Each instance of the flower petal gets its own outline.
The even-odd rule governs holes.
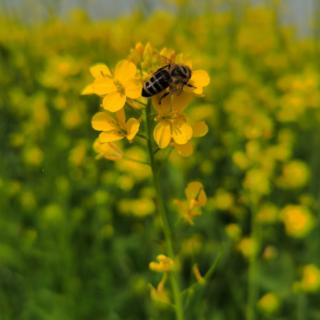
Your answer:
[[[196,88],[192,89],[192,92],[199,95],[203,93],[203,87],[207,86],[210,82],[210,78],[207,72],[203,70],[196,70],[192,72],[192,75],[190,80],[190,84],[191,84]]]
[[[171,101],[170,99],[171,95],[168,96],[162,100],[160,105],[159,102],[160,96],[164,93],[160,93],[162,94],[155,95],[151,97],[152,101],[152,103],[157,112],[158,115],[160,116],[164,116],[168,114],[172,111],[171,105]]]
[[[127,139],[130,141],[135,137],[139,130],[140,125],[140,121],[134,118],[130,118],[127,122],[126,127],[127,125]]]
[[[174,145],[176,150],[178,153],[180,155],[184,157],[188,157],[192,155],[194,150],[193,145],[190,140],[188,143],[181,145],[175,143]]]
[[[102,103],[103,108],[111,112],[115,112],[118,111],[124,107],[126,100],[126,96],[121,94],[117,91],[115,91],[105,96]]]
[[[190,91],[197,95],[201,95],[199,96],[203,95],[203,87],[196,87],[194,88],[188,88],[188,90],[192,90]]]
[[[119,126],[113,117],[106,112],[97,112],[93,117],[91,122],[93,129],[100,131],[106,131],[119,130]]]
[[[123,85],[125,89],[126,96],[132,99],[136,99],[140,97],[141,97],[142,89],[142,83],[137,79],[130,79],[123,83]]]
[[[116,141],[120,140],[124,138],[124,134],[117,130],[113,130],[115,131],[104,132],[100,133],[99,138],[99,140],[103,143]]]
[[[184,110],[194,97],[192,94],[187,92],[183,91],[180,95],[172,94],[167,95],[166,97],[161,100],[161,105],[159,102],[160,98],[163,94],[163,92],[159,94],[152,97],[152,101],[154,106],[157,111],[158,114],[163,116],[168,114],[172,112],[180,113]]]
[[[139,98],[134,100],[130,99],[127,99],[127,101],[128,105],[134,109],[139,110],[144,109],[147,104],[147,100],[148,102],[147,98],[143,97],[141,97]]]
[[[116,86],[114,84],[113,80],[110,78],[99,78],[101,79],[97,79],[92,83],[85,87],[83,91],[82,92],[83,95],[94,94],[101,96],[108,94],[116,90]]]
[[[123,157],[123,153],[121,149],[114,143],[104,143],[99,140],[99,138],[94,142],[93,146],[94,150],[98,153],[98,157],[103,157],[109,160],[114,160],[112,161],[119,160]]]
[[[124,108],[120,109],[120,110],[116,112],[116,117],[118,124],[121,129],[126,130],[126,116]]]
[[[153,134],[156,142],[160,148],[166,148],[169,144],[171,140],[171,126],[169,121],[163,120],[165,121],[161,121],[155,126]]]
[[[199,87],[206,87],[210,82],[210,78],[208,74],[205,70],[196,70],[192,72],[192,75],[190,81],[192,81],[194,86]]]
[[[194,200],[196,200],[198,205],[202,205],[201,206],[205,205],[207,200],[202,183],[197,181],[191,181],[187,186],[185,190],[185,194],[187,198],[189,201]]]
[[[206,135],[208,131],[208,127],[206,123],[203,121],[199,121],[195,123],[194,123],[192,127],[193,129],[193,137],[202,137]]]
[[[90,70],[91,75],[96,79],[108,77],[109,76],[110,78],[111,74],[110,69],[104,64],[100,63],[98,64],[96,64],[91,67]]]
[[[192,137],[192,132],[193,134],[192,127],[183,119],[178,119],[174,121],[172,127],[172,137],[174,141],[178,144],[186,144]]]
[[[116,66],[114,74],[115,79],[116,79],[123,84],[124,83],[130,79],[135,77],[136,72],[136,68],[135,64],[130,61],[126,60],[121,60]]]

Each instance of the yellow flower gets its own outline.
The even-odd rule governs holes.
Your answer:
[[[183,145],[187,143],[191,139],[193,134],[193,130],[192,126],[188,123],[184,115],[180,114],[192,98],[188,93],[187,95],[183,95],[177,96],[176,95],[168,96],[162,100],[160,105],[158,96],[153,97],[153,104],[157,112],[156,121],[158,122],[154,129],[153,135],[156,142],[160,148],[165,148],[169,145],[171,141],[179,145]]]
[[[282,219],[285,226],[286,233],[290,236],[297,238],[301,238],[309,234],[314,226],[314,219],[311,213],[306,207],[298,205],[287,205],[281,212]]]
[[[167,280],[167,276],[168,275],[164,274],[161,280],[155,289],[152,285],[151,288],[151,293],[150,291],[151,299],[155,302],[161,304],[169,304],[170,302],[170,298],[168,293],[166,289],[165,288],[165,284]]]
[[[114,161],[119,160],[123,158],[123,153],[121,149],[120,149],[118,145],[112,142],[107,143],[105,142],[101,142],[99,138],[97,138],[94,143],[93,146],[94,150],[97,152],[97,157],[100,158],[105,158],[105,159]]]
[[[233,223],[229,223],[225,228],[225,231],[228,237],[233,240],[238,240],[240,238],[241,234],[241,230],[238,224]]]
[[[278,180],[278,185],[284,189],[293,189],[305,186],[309,179],[310,175],[309,169],[307,165],[303,162],[299,160],[293,160],[285,164],[282,170],[282,174],[281,176]]]
[[[258,251],[258,245],[255,239],[249,237],[245,237],[241,239],[238,245],[238,250],[242,253],[244,257],[249,258],[252,256],[256,255]]]
[[[210,78],[208,74],[205,70],[194,70],[196,71],[192,71],[192,75],[190,81],[189,79],[189,84],[193,86],[192,88],[187,87],[186,85],[186,91],[187,91],[191,89],[192,92],[197,95],[202,95],[203,93],[203,88],[209,85],[210,81]]]
[[[191,125],[187,123],[186,119],[183,115],[177,114],[176,115],[172,115],[165,118],[160,119],[154,129],[154,138],[156,142],[160,148],[165,148],[169,145],[172,140],[179,145],[183,145],[187,143],[192,137],[192,133],[193,133]]]
[[[202,183],[194,181],[189,183],[185,190],[186,200],[184,201],[179,200],[175,200],[175,203],[178,207],[180,213],[185,220],[190,224],[194,224],[193,218],[200,215],[200,208],[204,206],[207,202],[207,197],[204,190]]]
[[[302,278],[299,283],[299,286],[303,291],[308,292],[314,292],[319,291],[320,287],[320,270],[317,266],[313,264],[305,265],[302,271]]]
[[[153,262],[155,261],[150,262],[149,265],[150,270],[157,272],[168,272],[173,270],[174,265],[174,261],[170,258],[164,255],[160,254],[155,258],[159,261],[157,262]]]
[[[96,113],[92,119],[92,127],[98,131],[102,131],[99,136],[99,140],[102,142],[111,142],[119,140],[126,138],[130,141],[135,137],[139,130],[140,124],[139,120],[134,118],[130,118],[127,122],[125,118],[125,113],[123,109],[115,113],[117,117],[114,117],[105,111]]]
[[[130,53],[128,57],[129,60],[140,66],[143,71],[143,75],[146,72],[145,76],[148,77],[148,76],[147,72],[151,72],[151,70],[156,70],[156,69],[159,65],[161,56],[160,55],[156,50],[157,49],[153,48],[149,42],[144,45],[140,42],[138,42],[133,49],[130,50]]]
[[[186,144],[178,144],[174,142],[173,141],[173,146],[178,153],[180,155],[184,157],[192,156],[194,148],[192,143],[190,139]],[[207,134],[208,130],[208,128],[207,124],[203,121],[198,121],[192,125],[192,138],[196,138],[201,137]]]
[[[154,207],[154,203],[150,198],[144,197],[143,198],[135,199],[123,199],[119,201],[119,211],[122,213],[132,215],[139,218],[143,218],[153,213],[155,209]]]
[[[136,66],[131,62],[127,60],[122,60],[115,67],[114,75],[112,75],[110,70],[105,64],[97,64],[90,68],[90,72],[94,78],[94,82],[90,84],[83,90],[82,94],[94,94],[103,97],[102,104],[103,108],[111,112],[115,112],[121,110],[125,105],[127,98],[136,99],[141,96],[142,86],[141,82],[136,75]]]
[[[264,195],[269,193],[270,191],[270,183],[268,175],[264,170],[255,168],[248,171],[247,171],[243,184],[245,189],[246,189],[256,195]]]
[[[230,210],[232,207],[234,203],[234,198],[232,194],[232,193],[220,188],[221,189],[218,189],[213,199],[214,205],[214,207],[218,209],[219,210]]]
[[[41,149],[36,146],[34,146],[26,148],[23,154],[23,159],[25,162],[27,164],[31,166],[36,166],[34,167],[41,165],[42,162],[44,157],[43,152]]]
[[[268,292],[262,296],[258,302],[258,306],[260,310],[266,313],[271,314],[278,310],[280,305],[280,303],[279,299],[277,295],[271,292]]]

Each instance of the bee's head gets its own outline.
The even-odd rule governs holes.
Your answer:
[[[182,82],[188,82],[188,81],[191,77],[191,70],[188,66],[179,64],[175,64],[173,68],[172,67],[171,76],[180,79],[184,81]]]

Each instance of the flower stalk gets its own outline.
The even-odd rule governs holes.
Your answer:
[[[158,212],[160,216],[161,224],[165,239],[167,253],[170,258],[174,261],[176,261],[173,246],[173,241],[171,228],[168,219],[166,208],[164,202],[164,197],[161,189],[159,177],[159,169],[157,166],[154,155],[153,137],[152,132],[153,132],[151,114],[151,102],[149,101],[146,107],[146,124],[148,140],[147,139],[149,157],[150,159],[150,165],[152,173],[152,177],[155,190],[157,206]],[[178,271],[175,269],[170,272],[169,277],[174,301],[176,317],[177,320],[184,320],[184,316],[182,299],[179,276]]]
[[[256,320],[256,306],[258,293],[257,282],[258,263],[257,258],[259,248],[258,229],[257,231],[258,226],[256,222],[257,203],[257,199],[253,198],[251,201],[251,237],[253,241],[255,249],[253,248],[249,259],[248,282],[248,297],[246,309],[246,320]]]

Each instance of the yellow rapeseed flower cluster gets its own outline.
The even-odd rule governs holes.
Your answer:
[[[203,95],[203,88],[209,84],[209,77],[207,72],[202,70],[192,70],[191,62],[185,59],[181,54],[177,56],[173,50],[163,48],[159,53],[150,44],[144,45],[137,43],[127,58],[118,62],[113,72],[105,64],[99,63],[89,68],[94,81],[83,89],[82,94],[86,95],[93,94],[98,95],[101,99],[101,106],[103,110],[95,114],[92,119],[92,127],[100,133],[94,145],[95,149],[99,156],[111,160],[120,160],[124,156],[118,141],[125,139],[132,142],[137,135],[142,135],[145,128],[141,128],[140,123],[141,116],[138,111],[146,106],[146,99],[142,97],[142,89],[144,82],[148,80],[158,68],[174,64],[181,64],[189,67],[192,71],[188,84],[182,87],[182,91],[175,94],[171,93],[169,85],[151,98],[154,109],[154,120],[153,137],[160,150],[172,146],[180,155],[187,156],[192,155],[193,147],[190,140],[194,137],[202,137],[207,133],[208,127],[204,121],[190,122],[185,115],[184,111],[194,95]],[[165,92],[169,93],[164,99],[159,98]]]
[[[258,249],[258,245],[256,240],[252,237],[243,237],[239,242],[237,247],[238,249],[244,257],[249,258],[257,253]]]
[[[301,291],[313,293],[311,292],[318,292],[320,289],[320,268],[314,264],[307,264],[309,265],[305,265],[302,269],[302,276],[300,280],[294,284],[294,289]]]
[[[174,203],[177,205],[179,213],[184,220],[190,224],[194,224],[193,219],[201,214],[201,209],[207,202],[207,197],[202,184],[197,181],[193,181],[188,184],[185,191],[186,200],[182,201],[177,199]]]
[[[268,292],[261,297],[258,302],[258,306],[260,310],[267,314],[271,314],[275,312],[279,309],[280,305],[280,301],[278,296],[274,293],[272,292]]]
[[[288,205],[283,208],[280,214],[285,227],[285,230],[288,235],[295,238],[302,238],[308,235],[314,226],[314,218],[312,214],[309,209],[304,206],[298,205]]]

